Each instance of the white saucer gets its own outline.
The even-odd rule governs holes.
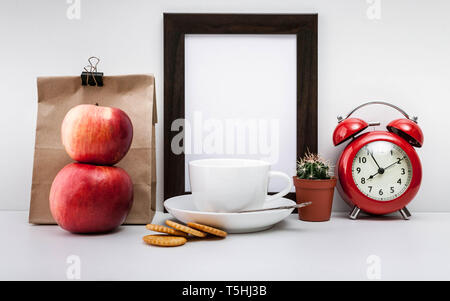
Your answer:
[[[231,233],[244,233],[260,231],[268,229],[288,216],[292,213],[293,209],[284,209],[264,211],[249,213],[227,213],[205,212],[199,211],[195,208],[191,195],[183,195],[168,199],[164,203],[165,208],[176,218],[184,223],[195,222],[219,228]],[[264,208],[283,206],[295,205],[295,202],[286,198],[281,198],[265,204]]]

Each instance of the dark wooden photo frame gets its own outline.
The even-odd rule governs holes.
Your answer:
[[[306,151],[317,152],[317,69],[317,14],[194,14],[164,13],[164,20],[164,200],[179,195],[186,194],[185,187],[185,153],[175,154],[171,151],[171,141],[177,133],[171,131],[171,125],[174,120],[185,118],[185,34],[295,34],[297,42],[296,59],[297,81],[296,79],[297,95],[296,101],[297,105],[297,157],[301,157]],[[295,193],[289,193],[286,197],[295,200]]]

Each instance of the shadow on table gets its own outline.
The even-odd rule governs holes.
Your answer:
[[[34,231],[34,229],[41,231],[45,230],[50,231],[54,231],[58,235],[67,236],[94,237],[104,236],[111,235],[118,233],[119,233],[124,230],[124,226],[119,226],[119,227],[111,231],[96,233],[75,233],[67,231],[63,229],[57,225],[42,225],[30,224],[30,225]]]

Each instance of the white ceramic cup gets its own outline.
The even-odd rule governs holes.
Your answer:
[[[292,186],[292,178],[282,172],[270,171],[270,164],[264,161],[241,159],[204,159],[189,162],[189,177],[194,204],[198,210],[210,212],[238,212],[244,210],[258,209],[262,208],[265,202],[269,202],[284,196],[289,192]],[[285,188],[276,194],[268,196],[267,191],[270,177],[280,177],[286,180],[286,184]]]

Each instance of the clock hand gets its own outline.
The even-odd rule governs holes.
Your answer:
[[[377,162],[373,155],[373,152],[369,152],[369,153],[373,160],[376,164],[379,170],[381,168]]]
[[[406,158],[406,156],[403,156],[402,158],[391,164],[384,168],[382,168],[380,167],[377,172],[377,173],[374,174],[368,177],[369,180],[374,178],[377,174],[383,174],[385,170],[397,164],[402,160]]]
[[[383,174],[385,170],[397,164],[402,160],[406,158],[405,155],[404,157],[391,164],[384,168],[378,168],[380,169],[376,172],[378,173],[372,174],[374,175],[369,176],[368,180],[372,179],[378,174]]]
[[[377,175],[378,174],[383,174],[385,169],[381,168],[377,162],[373,155],[373,152],[369,152],[369,153],[373,160],[376,164],[378,168],[377,173],[376,173],[372,175],[368,178],[369,180],[375,178],[373,177]]]
[[[369,176],[368,180],[375,178],[373,177],[379,174],[379,171],[376,171],[378,172],[374,174],[370,176]]]
[[[402,160],[405,159],[405,155],[404,157],[391,164],[384,168],[384,170],[385,170],[397,164]]]

